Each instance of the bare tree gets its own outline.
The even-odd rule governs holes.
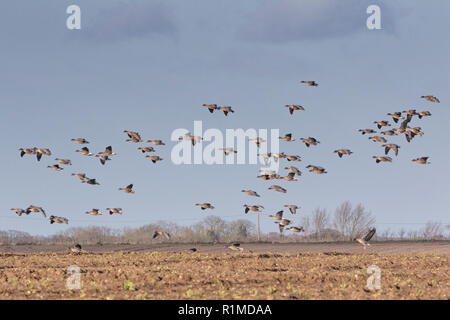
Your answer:
[[[421,234],[424,239],[431,240],[436,239],[443,238],[443,227],[442,223],[438,222],[429,221],[429,223],[428,221],[422,230],[421,229]]]
[[[312,228],[313,228],[316,239],[320,238],[324,229],[328,226],[329,218],[328,214],[326,210],[327,209],[316,208],[313,213],[312,216]]]
[[[375,218],[366,210],[362,204],[358,204],[354,209],[350,202],[346,201],[337,208],[334,215],[333,221],[333,225],[336,230],[346,239],[350,240],[366,232],[375,222]]]

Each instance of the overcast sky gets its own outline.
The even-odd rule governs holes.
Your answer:
[[[296,224],[318,206],[332,211],[342,202],[362,203],[376,218],[378,230],[418,229],[429,220],[449,223],[450,204],[448,126],[450,112],[448,87],[450,44],[448,39],[450,2],[445,0],[423,1],[310,0],[186,1],[112,1],[27,1],[7,0],[0,3],[1,77],[0,87],[1,129],[0,187],[1,201],[0,230],[16,229],[35,234],[53,234],[72,226],[105,225],[113,228],[134,227],[162,220],[188,225],[201,220],[208,214],[193,205],[199,202],[211,202],[216,208],[212,213],[227,220],[246,218],[256,222],[255,214],[244,215],[242,204],[262,204],[265,208],[264,215],[273,214],[288,203],[302,206],[296,217],[286,214]],[[173,131],[182,127],[192,132],[194,120],[203,120],[203,129],[280,129],[281,134],[292,133],[296,142],[280,142],[281,152],[300,155],[304,161],[294,164],[304,172],[299,182],[256,180],[260,165],[174,165],[170,159],[171,151],[177,142],[169,140]],[[373,121],[387,119],[386,113],[411,109],[432,111],[433,117],[413,121],[426,133],[408,144],[402,135],[388,139],[402,147],[392,163],[376,164],[372,156],[384,154],[381,144],[372,142],[357,132],[361,128],[374,128]],[[138,145],[126,142],[123,130],[137,130],[144,139],[163,139],[167,145],[155,148],[164,161],[153,164],[137,150]],[[96,158],[85,157],[75,152],[80,146],[69,140],[83,136],[91,142],[88,146],[95,154],[111,144],[118,155],[104,167]],[[50,214],[69,218],[69,225],[53,225],[37,214],[18,217],[9,208],[41,205]],[[20,159],[18,147],[49,147],[54,154],[38,163],[31,155]],[[381,6],[382,30],[368,30],[366,9],[371,3]],[[81,6],[81,30],[68,30],[66,9],[71,3]],[[226,117],[221,112],[211,114],[201,106],[205,103],[231,105],[236,112]],[[87,216],[85,210],[123,207],[123,216]],[[72,159],[73,165],[60,173],[48,169],[55,157]],[[85,185],[69,174],[79,171],[99,180],[100,186]],[[329,174],[319,176],[306,171],[308,163],[325,167]],[[311,136],[321,140],[320,146],[307,148],[297,139]],[[349,148],[355,153],[340,160],[332,151],[338,148]],[[284,104],[302,104],[306,110],[289,115]],[[278,231],[271,218],[263,218],[263,232]],[[411,159],[430,155],[431,165],[418,165]],[[285,195],[266,189],[275,183],[289,190]],[[317,80],[321,86],[314,88],[300,85],[299,80]],[[442,103],[434,104],[419,98],[429,94],[438,96]],[[128,195],[117,189],[134,183],[136,194]],[[241,193],[242,189],[255,189],[262,198],[254,198]],[[292,164],[283,159],[282,167]]]

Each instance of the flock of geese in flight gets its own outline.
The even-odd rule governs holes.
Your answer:
[[[400,111],[386,114],[393,119],[393,124],[386,120],[374,121],[380,135],[373,135],[378,132],[372,128],[358,129],[362,135],[370,135],[368,139],[381,145],[384,149],[384,155],[373,155],[376,163],[394,161],[389,155],[391,151],[397,157],[401,146],[393,143],[389,143],[386,137],[404,134],[407,142],[411,142],[416,136],[424,136],[421,127],[411,127],[410,123],[416,115],[418,119],[431,116],[431,112],[411,110]],[[263,170],[257,177],[266,180],[277,180],[296,181],[303,173],[295,166],[284,167],[287,172],[286,176],[281,176],[274,171]],[[74,151],[86,157],[97,157],[103,166],[116,155],[111,146],[107,146],[103,152],[93,153],[85,146]],[[281,235],[285,229],[296,233],[305,232],[303,226],[292,226],[292,221],[283,217],[284,211],[280,210],[275,215],[268,215],[278,224]],[[153,146],[137,147],[153,164],[163,160],[160,156],[154,154],[156,146],[162,146],[166,144],[161,140],[152,139],[146,141]],[[269,152],[264,154],[258,154],[267,164],[270,158],[277,162],[284,158],[289,162],[298,162],[302,161],[300,156]],[[35,155],[39,162],[43,156],[52,156],[50,149],[33,147],[34,148],[19,148],[20,156]],[[40,213],[46,218],[47,214],[42,207],[31,205],[26,208],[11,208],[19,217],[23,214]],[[209,112],[222,111],[225,116],[235,112],[231,106],[219,106],[215,104],[203,104],[203,107],[207,108]],[[55,158],[58,163],[47,167],[58,172],[73,164],[71,159]],[[71,173],[83,183],[91,185],[101,185],[95,178],[87,177],[85,173]],[[125,142],[138,143],[144,143],[139,132],[124,130],[128,138]],[[198,136],[192,136],[189,132],[179,138],[180,141],[190,141],[193,147],[204,139]],[[377,231],[373,228],[362,238],[353,239],[362,244],[366,250],[368,242]],[[253,205],[243,204],[245,215],[250,211],[260,213],[265,208],[261,205]],[[309,148],[317,145],[321,142],[313,137],[298,139]],[[327,174],[326,168],[314,165],[309,165],[305,168],[316,174]],[[51,215],[49,219],[51,223],[68,224],[68,218]],[[341,158],[354,154],[351,150],[342,148],[333,151]],[[302,105],[285,105],[291,115],[296,111],[306,110]],[[195,203],[202,211],[216,209],[211,203]],[[293,216],[301,206],[293,204],[287,204],[283,206],[288,209]],[[134,194],[133,183],[127,186],[118,188],[118,190],[129,194]],[[411,161],[421,164],[430,164],[428,156],[422,156]],[[155,231],[153,238],[164,237],[170,240],[170,234],[164,231]],[[278,185],[272,185],[268,189],[276,192],[287,193],[286,189]],[[105,208],[110,215],[117,214],[122,215],[122,208]],[[260,198],[259,194],[253,190],[246,189],[241,191],[249,196]],[[278,137],[282,141],[289,142],[296,141],[289,132],[283,137]],[[70,140],[81,145],[90,144],[85,138],[75,138]],[[430,102],[440,103],[439,99],[430,95],[420,97]],[[91,215],[103,215],[100,209],[94,208],[84,213]],[[258,137],[248,141],[256,143],[258,149],[265,140]],[[305,86],[318,87],[318,83],[314,81],[301,81]],[[232,148],[220,148],[227,155],[238,152]],[[233,250],[243,250],[237,242],[227,248]],[[393,127],[400,122],[398,128]]]

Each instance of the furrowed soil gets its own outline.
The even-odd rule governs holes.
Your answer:
[[[242,244],[244,252],[234,252],[221,245],[192,245],[160,244],[148,246],[86,246],[81,254],[70,253],[65,246],[44,249],[36,246],[0,246],[0,299],[450,299],[450,244],[446,242],[425,243],[374,243],[367,251],[354,244]],[[74,265],[80,268],[81,289],[68,290],[66,286],[67,279],[72,275],[66,273],[67,268]],[[376,265],[380,271],[380,289],[368,289],[367,282],[371,275],[367,273],[368,266]],[[195,246],[199,252],[188,251]]]

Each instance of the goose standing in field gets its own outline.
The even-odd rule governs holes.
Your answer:
[[[308,137],[310,138],[301,138],[300,140],[308,147],[310,147],[310,145],[316,145],[320,143],[321,142],[316,139],[312,137]]]
[[[140,147],[137,149],[142,151],[142,153],[144,153],[149,152],[147,153],[155,152],[155,149],[152,147]]]
[[[373,137],[369,137],[368,139],[373,141],[374,142],[379,142],[386,143],[387,141],[384,137],[376,136],[371,136]]]
[[[82,138],[77,138],[75,139],[71,139],[71,141],[73,141],[79,144],[89,144],[89,143],[86,139]]]
[[[46,217],[46,213],[42,207],[38,207],[33,205],[30,205],[25,211],[25,212],[27,215],[33,212],[37,213],[41,213],[44,217]]]
[[[90,152],[88,148],[87,147],[83,147],[83,148],[80,149],[82,150],[75,150],[75,152],[77,152],[83,155],[88,156],[93,156],[94,154]]]
[[[290,226],[292,227],[290,227],[286,230],[290,230],[289,231],[298,233],[301,232],[305,232],[304,228],[302,226],[298,227]]]
[[[418,115],[419,119],[422,119],[423,117],[427,117],[432,115],[430,111],[421,111],[423,112],[419,112]]]
[[[376,131],[372,129],[359,129],[358,131],[362,133],[362,135],[376,133]]]
[[[85,212],[86,214],[93,215],[103,215],[103,213],[99,211],[100,210],[95,208],[90,211]]]
[[[112,146],[107,146],[105,149],[105,151],[97,153],[100,155],[109,156],[111,156],[118,155],[112,151]]]
[[[100,185],[96,180],[96,179],[85,178],[84,180],[83,178],[81,182],[84,183],[91,185]]]
[[[292,142],[290,141],[295,141],[295,139],[292,139],[292,134],[290,133],[287,134],[286,133],[284,137],[281,137],[280,135],[279,139],[283,141]]]
[[[162,236],[166,238],[166,239],[170,239],[171,237],[169,233],[162,231],[155,231],[152,238],[154,239],[158,237],[162,237]]]
[[[305,81],[304,80],[300,81],[300,82],[308,86],[315,87],[319,86],[319,84],[317,82],[313,81]]]
[[[308,169],[310,170],[308,171],[318,174],[325,174],[328,172],[322,167],[313,165],[309,165],[305,167]]]
[[[154,145],[165,145],[165,144],[162,140],[158,140],[154,139],[152,140],[148,140],[147,143],[152,143]]]
[[[388,127],[392,125],[387,121],[375,121],[373,122],[377,125],[378,129],[380,129],[385,126]]]
[[[250,196],[260,197],[260,196],[256,191],[250,190],[241,190],[241,192],[243,192]]]
[[[289,110],[289,111],[292,116],[295,110],[300,110],[304,111],[305,110],[303,106],[299,105],[285,105]]]
[[[73,173],[70,175],[74,176],[83,181],[88,179],[90,178],[87,178],[85,173]]]
[[[35,148],[37,160],[40,161],[43,155],[51,156],[52,154],[50,150],[45,148]]]
[[[113,160],[106,155],[101,155],[99,154],[94,157],[100,158],[99,159],[101,164],[104,165],[105,165],[106,161],[108,161]]]
[[[414,159],[411,161],[421,164],[428,164],[432,163],[428,161],[429,157],[419,157],[421,158]]]
[[[63,217],[53,216],[54,215],[50,216],[50,224],[56,223],[63,224],[68,224],[68,219]]]
[[[277,220],[282,220],[283,218],[283,210],[280,211],[279,211],[274,215],[269,215],[269,217],[274,219]]]
[[[58,164],[54,164],[56,165],[48,166],[47,167],[49,168],[56,171],[62,171],[63,169],[61,166],[60,168]]]
[[[157,161],[161,161],[164,159],[160,157],[155,155],[155,156],[148,155],[145,157],[149,159],[154,163],[156,163]]]
[[[26,213],[26,210],[25,210],[21,208],[13,208],[9,209],[16,212],[15,213],[19,216],[20,216],[24,213]]]
[[[125,192],[125,193],[129,193],[134,194],[135,192],[136,191],[132,190],[133,186],[133,184],[128,185],[127,187],[123,188],[119,188],[119,190]]]
[[[255,138],[249,139],[249,142],[255,142],[258,148],[260,147],[261,143],[265,142],[267,141],[262,138],[259,137]]]
[[[76,254],[80,254],[82,252],[82,248],[80,244],[77,244],[73,247],[69,248],[71,252],[72,253]]]
[[[198,203],[196,204],[195,205],[195,206],[199,206],[201,209],[202,210],[211,209],[211,210],[216,208],[209,203]]]
[[[402,112],[397,112],[393,113],[388,113],[387,115],[392,117],[394,122],[397,123],[398,123],[399,119],[400,120],[406,119],[402,116]]]
[[[376,163],[385,162],[392,162],[392,158],[391,158],[387,156],[373,156],[372,158],[376,159]]]
[[[234,113],[234,111],[231,106],[221,106],[216,109],[221,110],[222,110],[225,115],[226,116],[227,116],[229,112]]]
[[[440,101],[437,97],[430,95],[426,95],[428,96],[422,96],[420,97],[428,101],[436,103],[440,103]]]
[[[273,185],[271,186],[267,189],[272,190],[279,192],[284,193],[285,193],[288,191],[280,186],[276,185]]]
[[[203,104],[202,106],[207,108],[208,109],[210,113],[212,113],[216,110],[218,109],[217,104]]]
[[[341,159],[343,155],[351,155],[353,152],[351,150],[347,149],[337,149],[339,150],[335,150],[334,152],[335,154],[336,152]]]
[[[19,151],[21,151],[20,155],[22,158],[25,154],[32,155],[36,154],[36,148],[20,148]]]
[[[221,148],[217,149],[220,150],[224,152],[226,156],[227,155],[234,153],[237,153],[237,151],[232,148]]]
[[[281,178],[288,181],[298,181],[298,178],[295,178],[295,173],[291,172],[289,173],[288,174],[288,175],[284,177]]]
[[[302,174],[300,170],[296,167],[294,166],[290,166],[292,167],[286,167],[283,169],[290,171],[288,172],[293,173],[297,175],[297,176],[301,176]]]
[[[260,209],[264,209],[264,207],[260,205],[250,205],[244,204],[243,206],[245,207],[245,211],[246,215],[249,211],[260,212],[261,212]]]
[[[67,159],[65,159],[55,158],[56,161],[63,165],[72,165],[71,160]]]
[[[370,244],[368,243],[372,237],[373,237],[376,232],[376,230],[375,228],[371,228],[368,233],[362,238],[355,238],[354,241],[356,241],[360,243],[364,248],[365,251],[369,245],[370,247]]]
[[[106,209],[109,213],[110,215],[117,214],[122,215],[122,208],[106,208]]]
[[[300,206],[294,205],[285,205],[283,206],[289,208],[289,209],[292,214],[296,214],[296,210],[300,208]]]
[[[391,149],[393,150],[395,155],[398,156],[398,149],[401,147],[395,144],[385,144],[381,146],[385,148],[385,155],[389,155],[388,154]]]

